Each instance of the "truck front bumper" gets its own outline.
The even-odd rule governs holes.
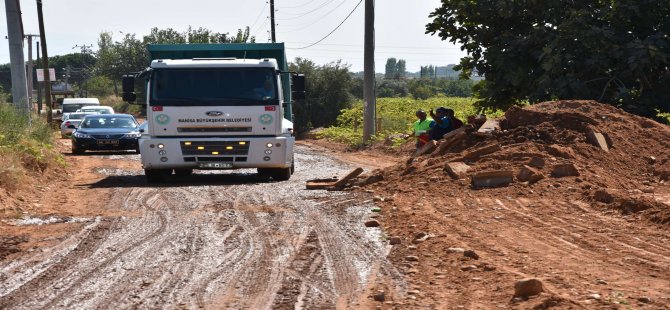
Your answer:
[[[228,169],[251,168],[284,168],[291,167],[293,160],[293,149],[295,141],[294,137],[247,137],[225,138],[158,138],[144,137],[139,140],[142,164],[144,169]]]

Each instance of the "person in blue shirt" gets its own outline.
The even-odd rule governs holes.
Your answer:
[[[433,119],[430,125],[430,136],[432,140],[441,140],[445,134],[451,131],[451,123],[449,118],[447,114],[447,109],[443,107],[439,107],[433,112],[432,108],[430,111],[430,115]]]

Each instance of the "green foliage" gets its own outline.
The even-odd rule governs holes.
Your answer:
[[[670,81],[670,40],[668,36],[667,17],[670,13],[670,2],[650,0],[607,1],[603,0],[577,1],[491,1],[445,0],[430,16],[434,20],[426,26],[427,32],[461,45],[468,53],[456,68],[465,78],[475,71],[486,77],[486,83],[477,90],[481,106],[493,109],[505,109],[526,100],[532,103],[557,99],[592,99],[611,104],[644,116],[656,116],[657,111],[670,113],[670,90],[667,86]]]
[[[101,75],[97,75],[89,79],[86,83],[87,90],[89,94],[89,96],[94,97],[105,97],[113,94],[114,89],[114,85],[113,81],[109,78]]]
[[[423,100],[419,100],[407,97],[401,98],[377,98],[377,118],[381,123],[381,129],[372,140],[376,141],[397,134],[410,133],[412,124],[416,120],[415,112],[420,109],[428,110],[443,106],[454,110],[456,117],[466,122],[467,116],[476,114],[478,109],[474,104],[476,99],[453,97],[438,96]],[[361,144],[362,138],[363,116],[363,101],[357,101],[351,108],[342,110],[337,119],[337,125],[326,128],[319,133],[319,137],[327,138],[356,147]],[[502,112],[490,113],[489,117],[501,116]],[[392,142],[396,145],[402,144],[404,140],[396,139]]]
[[[34,118],[29,122],[26,116],[18,112],[11,105],[5,104],[0,104],[0,160],[4,161],[0,168],[0,186],[7,188],[15,188],[25,174],[29,171],[42,172],[53,162],[64,166],[65,162],[61,155],[54,151],[52,146],[53,140],[53,132],[50,126],[43,120],[39,118]]]
[[[402,59],[398,60],[395,58],[388,58],[385,67],[385,72],[384,79],[400,79],[405,77],[407,72],[406,71],[406,61]]]
[[[352,85],[352,79],[349,73],[348,65],[343,64],[339,61],[320,66],[309,60],[300,58],[297,58],[289,64],[289,70],[305,74],[306,80],[306,100],[295,105],[294,109],[295,119],[294,126],[298,132],[303,132],[311,128],[331,126],[336,123],[337,118],[341,110],[350,107],[353,100],[349,90]]]

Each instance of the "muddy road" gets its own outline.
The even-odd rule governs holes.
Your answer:
[[[369,303],[369,290],[380,273],[396,279],[397,272],[386,259],[388,249],[380,229],[364,227],[362,223],[371,216],[372,198],[359,193],[303,190],[306,179],[343,175],[352,168],[305,146],[298,146],[296,157],[297,171],[288,182],[271,182],[257,177],[252,169],[229,172],[201,172],[189,177],[172,179],[163,185],[146,184],[140,167],[138,154],[89,154],[77,157],[74,169],[91,170],[104,176],[89,183],[83,180],[73,186],[83,193],[87,190],[107,193],[85,207],[93,215],[98,209],[102,215],[78,218],[73,232],[48,246],[0,263],[0,308],[29,309],[204,308],[290,309],[341,308],[363,307]],[[393,286],[400,288],[404,285],[399,282]]]

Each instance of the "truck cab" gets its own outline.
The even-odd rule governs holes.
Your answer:
[[[195,170],[257,168],[259,173],[277,180],[288,180],[294,170],[293,150],[295,139],[293,134],[291,81],[292,75],[288,73],[282,44],[201,44],[149,46],[150,54],[153,50],[151,65],[142,75],[146,84],[147,124],[139,143],[142,163],[148,181],[161,181],[173,173],[185,175]],[[247,58],[227,57],[244,51],[248,53],[276,57]],[[124,98],[133,99],[134,93],[125,91],[135,82],[124,80]],[[210,52],[209,57],[200,57],[203,50]]]

